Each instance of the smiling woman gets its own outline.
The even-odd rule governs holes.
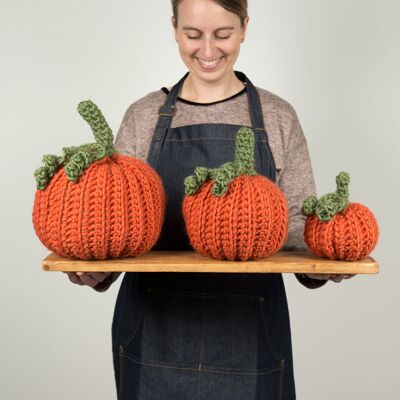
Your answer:
[[[175,32],[175,38],[177,42],[182,60],[191,72],[182,89],[182,96],[188,99],[199,102],[210,101],[209,94],[205,95],[193,81],[198,81],[207,86],[212,85],[216,82],[223,82],[226,90],[217,92],[211,100],[215,101],[219,98],[226,98],[243,88],[243,84],[233,73],[233,66],[239,55],[241,42],[243,43],[249,18],[247,14],[247,0],[235,1],[174,0],[172,22]]]
[[[188,70],[170,90],[165,87],[150,93],[129,105],[114,143],[119,152],[144,160],[160,175],[167,198],[163,229],[159,239],[152,250],[194,250],[186,231],[181,208],[184,196],[184,181],[199,165],[209,170],[234,160],[236,138],[241,127],[249,128],[254,134],[254,170],[280,187],[288,199],[289,223],[285,249],[305,248],[303,236],[305,218],[302,214],[303,198],[317,194],[306,141],[295,110],[288,102],[268,90],[254,86],[245,73],[233,70],[248,26],[247,1],[239,0],[173,0],[172,27],[181,57]],[[119,400],[161,399],[166,400],[201,399],[260,400],[268,399],[291,400],[296,399],[289,313],[282,274],[198,273],[131,273],[124,274],[115,307],[112,328],[112,337],[115,377]],[[250,242],[243,221],[271,220],[272,209],[261,211],[250,194],[241,197],[241,209],[231,208],[225,223],[214,224],[211,230],[202,229],[200,222],[195,228],[208,247],[212,241],[212,236],[222,232],[232,244],[232,251]],[[329,277],[296,274],[296,278],[307,288],[314,289],[325,285]],[[120,273],[114,273],[108,277],[98,276],[101,281],[94,290],[105,291]],[[74,279],[92,286],[94,281],[83,275]],[[206,201],[203,214],[218,215]],[[267,230],[254,233],[265,238]],[[239,228],[232,228],[235,219]]]

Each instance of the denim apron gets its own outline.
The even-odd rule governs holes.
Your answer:
[[[125,273],[116,302],[112,326],[113,359],[118,400],[294,400],[295,396],[289,316],[285,290],[282,275],[277,273]],[[192,250],[185,229],[181,206],[184,195],[184,178],[192,174],[196,166],[213,168],[234,160],[236,135],[240,126],[229,124],[201,124],[170,128],[179,91],[187,74],[172,88],[159,112],[159,117],[150,148],[147,161],[162,178],[167,197],[166,213],[162,232],[153,250]],[[276,169],[265,129],[260,101],[256,89],[243,73],[235,71],[236,76],[246,84],[250,117],[255,136],[255,168],[257,173],[276,181]]]

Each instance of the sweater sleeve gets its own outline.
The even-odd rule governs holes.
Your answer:
[[[316,195],[315,182],[306,139],[295,110],[291,107],[291,117],[289,123],[289,135],[286,141],[284,152],[284,166],[281,172],[278,184],[287,197],[289,208],[289,230],[287,239],[282,250],[306,249],[306,245],[304,241],[304,227],[306,218],[302,213],[302,205],[304,200],[307,196]],[[328,281],[311,279],[304,274],[296,273],[295,275],[298,281],[307,288],[313,289],[323,286]]]
[[[119,129],[116,136],[114,145],[117,151],[126,155],[134,157],[136,156],[136,136],[135,131],[133,103],[126,111]],[[107,290],[118,278],[121,272],[113,272],[103,281],[96,285],[93,289],[98,292],[103,292]]]

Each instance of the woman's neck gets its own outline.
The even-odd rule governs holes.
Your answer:
[[[228,98],[232,96],[244,88],[244,83],[238,79],[233,71],[231,73],[217,82],[205,82],[195,77],[190,73],[183,83],[179,96],[186,100],[199,103],[209,103],[219,101]]]

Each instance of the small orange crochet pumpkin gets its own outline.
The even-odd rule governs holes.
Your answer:
[[[350,180],[349,173],[342,172],[336,177],[337,189],[336,193],[329,193],[321,197],[319,200],[313,196],[308,197],[304,200],[303,207],[303,214],[307,216],[304,233],[305,242],[312,253],[320,257],[326,257],[332,259],[351,261],[359,260],[369,255],[375,247],[377,243],[379,234],[379,229],[377,221],[371,211],[364,205],[357,203],[349,203],[349,195],[348,188]]]
[[[197,167],[192,175],[185,178],[185,196],[183,202],[183,212],[187,232],[192,246],[198,253],[218,259],[241,260],[257,259],[269,256],[278,251],[284,243],[287,236],[288,226],[288,208],[287,201],[283,193],[276,184],[264,176],[258,175],[254,169],[254,132],[249,128],[241,127],[237,133],[235,161],[227,163],[216,169],[209,169],[202,167]]]
[[[90,101],[84,101],[78,104],[78,111],[92,128],[96,142],[76,147],[63,148],[63,156],[47,155],[43,157],[44,165],[35,171],[37,186],[32,215],[34,228],[40,240],[48,249],[61,256],[77,259],[102,259],[124,257],[133,257],[147,252],[156,242],[160,234],[164,216],[165,204],[165,195],[161,179],[151,167],[141,160],[117,153],[113,145],[113,135],[100,110]]]

